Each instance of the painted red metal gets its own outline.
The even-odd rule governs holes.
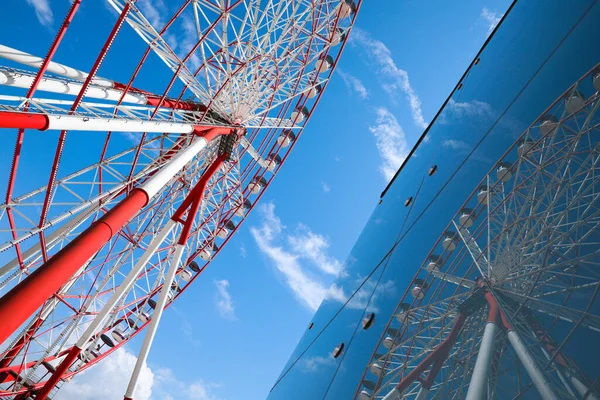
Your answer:
[[[50,259],[0,299],[0,318],[3,322],[0,326],[0,343],[5,340],[51,296],[65,284],[86,261],[90,258],[149,201],[147,194],[142,189],[136,189],[128,196],[57,253]]]
[[[457,318],[447,338],[439,345],[416,367],[405,377],[400,381],[396,387],[396,389],[401,393],[409,387],[415,380],[419,379],[420,375],[431,365],[435,362],[434,369],[437,365],[437,371],[429,371],[437,374],[437,373],[445,361],[463,326],[467,315],[461,312]],[[434,375],[432,381],[436,378]]]
[[[484,296],[489,306],[488,318],[487,322],[490,323],[496,323],[497,321],[500,310],[497,302],[491,292],[487,291]]]
[[[49,123],[49,119],[45,114],[16,112],[0,111],[0,128],[9,128],[28,129],[47,130]]]
[[[48,395],[58,382],[66,371],[77,358],[82,351],[76,347],[73,348],[67,355],[50,378],[42,388],[36,395],[35,398],[37,400],[42,400],[46,399]]]
[[[221,166],[225,160],[225,156],[218,156],[213,162],[205,171],[193,189],[173,215],[172,218],[175,221],[180,220],[184,212],[189,208],[188,214],[179,238],[178,244],[185,244],[189,236],[192,226],[194,220],[203,197],[208,181]]]

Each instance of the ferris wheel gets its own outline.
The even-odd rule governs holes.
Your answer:
[[[387,325],[367,366],[355,395],[359,400],[438,399],[600,399],[597,341],[600,336],[600,253],[598,245],[600,238],[600,65],[581,78],[535,121],[510,148],[458,211],[420,266]]]
[[[13,158],[0,165],[7,187],[0,206],[0,398],[40,400],[53,397],[62,383],[103,359],[148,326],[125,398],[133,399],[138,376],[145,361],[164,308],[169,306],[201,273],[230,238],[279,170],[316,106],[330,78],[362,1],[358,0],[279,1],[273,0],[181,0],[165,26],[152,26],[135,0],[105,0],[116,13],[114,25],[86,72],[58,62],[54,57],[76,16],[82,0],[74,0],[45,58],[0,44],[0,128],[4,128],[2,141],[16,147]],[[112,61],[110,49],[124,37],[131,41],[131,31],[137,35],[130,46],[141,49],[141,57],[126,83],[101,77],[102,66]],[[175,51],[172,30],[185,24],[189,49]],[[150,75],[153,81],[165,80],[162,91],[157,94],[136,85]]]

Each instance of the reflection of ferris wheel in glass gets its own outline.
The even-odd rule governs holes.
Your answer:
[[[318,102],[336,64],[361,0],[278,1],[238,0],[234,1],[184,0],[164,27],[152,27],[133,0],[106,0],[118,13],[117,20],[88,73],[55,62],[53,58],[82,2],[74,0],[45,59],[5,46],[0,46],[0,56],[7,63],[0,67],[0,126],[8,143],[16,136],[15,156],[1,164],[7,189],[0,206],[0,398],[51,398],[61,383],[112,353],[145,327],[149,327],[125,398],[133,398],[137,377],[146,358],[162,312],[198,276],[233,233],[279,169]],[[99,68],[112,60],[110,50],[132,32],[127,25],[139,36],[138,47],[144,52],[128,82],[119,83],[99,76]],[[177,55],[172,30],[185,25],[190,48]],[[161,95],[136,88],[143,79],[157,84],[164,77]]]
[[[355,398],[395,400],[400,399],[600,399],[597,341],[600,334],[600,254],[600,111],[600,69],[596,69],[581,79],[553,104],[515,143],[460,209],[417,272],[388,324],[364,373]]]

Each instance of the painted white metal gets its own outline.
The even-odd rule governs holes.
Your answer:
[[[240,141],[240,145],[247,150],[248,154],[263,168],[267,168],[269,163],[264,159],[260,156],[260,155],[254,148],[250,142],[244,137],[242,137]]]
[[[91,118],[79,116],[53,115],[48,115],[49,122],[48,126],[48,130],[68,130],[91,131],[97,131],[104,132],[108,131],[117,132],[137,132],[160,133],[192,133],[195,125],[182,123],[150,121],[134,120],[130,120],[118,118]]]
[[[571,383],[575,389],[579,394],[582,398],[587,392],[588,394],[589,387],[582,382],[573,374],[570,371],[566,373]],[[590,392],[585,398],[587,400],[598,400],[598,396],[597,396],[593,393]]]
[[[83,350],[88,343],[91,337],[96,333],[115,306],[129,290],[135,282],[138,275],[142,270],[163,241],[176,225],[175,221],[169,219],[162,228],[154,239],[150,243],[146,250],[115,292],[105,304],[94,320],[92,320],[90,324],[77,342],[75,346],[79,349]]]
[[[558,400],[558,398],[552,389],[547,379],[539,369],[517,332],[513,330],[510,330],[507,335],[509,340],[514,350],[527,372],[543,400]]]
[[[401,400],[402,398],[402,393],[400,393],[395,387],[385,396],[384,396],[382,400]]]
[[[21,64],[37,68],[40,68],[44,59],[16,49],[0,44],[0,58],[4,58]],[[87,78],[88,74],[84,72],[64,65],[56,62],[50,62],[47,69],[48,72],[73,79],[83,81]],[[94,77],[91,82],[93,84],[106,87],[114,87],[114,82],[110,80],[98,77]]]
[[[468,391],[466,396],[466,400],[480,400],[486,398],[488,380],[494,349],[494,340],[497,330],[497,325],[489,321],[485,327],[479,351],[472,375]]]
[[[163,285],[160,291],[155,309],[141,348],[125,394],[125,398],[134,398],[134,393],[136,388],[140,373],[145,364],[164,309],[170,289],[180,262],[185,245],[177,244],[171,263],[164,279]]]
[[[426,400],[428,395],[430,392],[429,390],[423,387],[421,387],[416,397],[415,396],[415,400]]]
[[[148,181],[143,184],[140,188],[145,191],[149,198],[151,198],[178,172],[202,150],[205,148],[208,142],[203,138],[199,138],[192,143],[192,144],[182,151],[177,154],[174,158],[157,173],[151,177]]]
[[[48,77],[44,77],[38,84],[37,90],[68,95],[77,96],[83,87],[82,83]],[[0,83],[7,86],[25,89],[29,89],[35,78],[34,74],[17,71],[13,71],[6,69],[0,69]],[[123,91],[102,86],[97,86],[92,84],[87,87],[85,93],[85,97],[90,98],[102,99],[117,102],[121,98]],[[138,93],[127,93],[122,101],[137,104],[147,104],[147,98],[143,95]]]

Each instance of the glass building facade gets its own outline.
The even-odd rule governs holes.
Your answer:
[[[413,278],[464,203],[478,188],[487,173],[495,170],[507,151],[538,118],[577,81],[600,63],[600,5],[597,1],[524,0],[514,2],[496,30],[486,43],[386,190],[345,263],[345,273],[336,281],[333,294],[323,302],[272,389],[268,400],[324,399],[337,400],[354,399],[360,391],[362,379],[378,380],[367,370],[374,354],[385,352],[381,341],[402,297],[413,282]],[[600,356],[597,344],[600,333],[593,330],[578,334],[577,342],[565,332],[558,344],[585,373],[588,386],[596,382],[600,368],[594,357]],[[578,89],[585,96],[594,95],[591,75]],[[531,389],[520,398],[540,398],[539,393]],[[373,323],[365,330],[363,322],[371,317]],[[591,307],[597,311],[594,291]],[[498,393],[493,398],[505,398]],[[591,300],[585,296],[580,301]]]

